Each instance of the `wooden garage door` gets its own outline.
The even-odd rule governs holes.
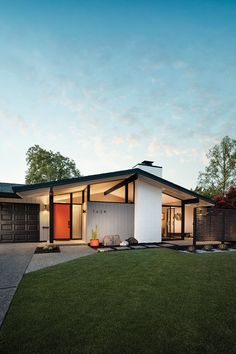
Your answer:
[[[9,203],[0,203],[0,242],[24,242],[39,241],[39,204]]]

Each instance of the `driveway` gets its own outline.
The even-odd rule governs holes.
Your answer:
[[[32,257],[34,251],[38,243],[28,243],[6,244],[2,243],[0,246],[0,327],[13,297],[19,283]]]

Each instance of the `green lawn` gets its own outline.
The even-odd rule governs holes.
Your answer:
[[[32,273],[24,276],[0,333],[0,353],[45,353],[182,353],[218,353],[225,354],[236,353],[236,253],[192,255],[165,249],[149,249],[98,254]]]

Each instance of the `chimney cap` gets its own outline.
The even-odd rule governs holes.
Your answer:
[[[144,165],[148,166],[152,166],[154,161],[144,160],[144,162],[143,160],[141,164]]]

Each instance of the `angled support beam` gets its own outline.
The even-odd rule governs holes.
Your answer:
[[[183,200],[183,201],[185,205],[188,204],[192,204],[199,203],[199,198],[192,198],[194,199]]]
[[[136,174],[133,175],[127,178],[121,182],[114,186],[104,192],[104,195],[107,195],[118,189],[122,188],[124,186],[128,185],[128,183],[135,181],[138,177],[138,175]]]
[[[49,237],[50,243],[53,243],[54,235],[54,216],[53,199],[53,189],[51,186],[49,193],[49,216],[50,222],[49,220],[50,225],[49,230]]]

